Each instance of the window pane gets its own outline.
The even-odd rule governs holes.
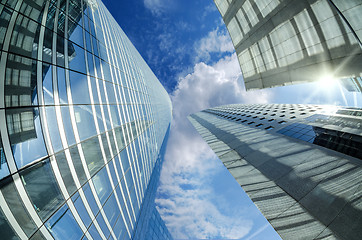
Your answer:
[[[35,224],[30,217],[28,213],[23,205],[20,197],[13,182],[10,177],[9,179],[3,180],[2,182],[2,186],[1,190],[6,202],[15,218],[25,233],[28,237],[32,235],[35,231],[37,228]],[[0,230],[1,234],[5,231]]]
[[[63,152],[56,154],[55,156],[62,178],[67,189],[69,194],[72,195],[76,190],[77,189],[75,184],[71,173],[68,164],[65,153]]]
[[[72,198],[72,200],[75,206],[77,211],[81,218],[85,226],[88,227],[92,221],[85,207],[81,198],[80,197],[79,193],[77,192]]]
[[[5,154],[2,147],[1,137],[0,139],[0,179],[4,178],[6,176],[10,174],[8,173],[10,173],[8,168],[7,163],[5,156]]]
[[[61,194],[55,179],[48,159],[28,168],[20,172],[23,180],[24,185],[29,196],[33,203],[33,205],[41,218],[45,220],[51,215],[64,200]]]
[[[89,139],[82,143],[82,147],[89,171],[91,176],[95,174],[104,164],[103,158],[100,147],[99,142],[97,136],[93,138]]]
[[[67,205],[66,204],[56,212],[45,224],[55,239],[61,239],[59,240],[68,239],[79,239],[82,237],[83,233],[74,218]]]
[[[1,210],[1,207],[0,209],[0,230],[2,239],[18,239],[18,238],[11,227]]]
[[[93,178],[92,180],[99,198],[102,204],[103,205],[105,201],[108,197],[110,194],[112,190],[111,186],[106,169],[105,167],[97,173]]]
[[[40,124],[39,113],[38,108],[25,108],[21,109],[6,109],[6,117],[9,135],[15,160],[19,169],[27,164],[32,162],[37,159],[47,156],[47,150],[46,152],[44,141]]]
[[[97,135],[96,129],[95,127],[93,115],[92,110],[90,105],[83,105],[79,106],[74,106],[75,119],[77,124],[79,136],[80,136],[81,141],[91,137]]]

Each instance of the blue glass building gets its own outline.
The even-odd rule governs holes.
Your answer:
[[[100,0],[2,0],[0,4],[0,153],[0,239],[140,239],[137,234],[150,232],[151,225],[158,224],[160,229],[167,229],[160,218],[152,222],[152,215],[158,213],[153,203],[163,157],[163,153],[171,118],[171,103],[167,93],[145,62]]]

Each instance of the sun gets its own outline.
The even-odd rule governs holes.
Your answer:
[[[323,75],[318,81],[319,88],[320,87],[324,89],[331,89],[336,87],[338,83],[338,79],[336,78],[332,75]]]

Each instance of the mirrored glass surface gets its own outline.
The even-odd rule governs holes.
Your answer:
[[[3,149],[1,139],[1,135],[0,138],[0,179],[1,179],[10,174],[6,159],[5,154]]]
[[[25,188],[32,202],[35,209],[39,215],[42,220],[46,220],[61,204],[64,200],[59,188],[56,180],[53,174],[49,160],[45,160],[34,165],[20,172]]]
[[[25,165],[43,157],[47,156],[47,152],[45,146],[42,132],[41,128],[38,108],[30,108],[22,109],[16,108],[14,109],[6,109],[6,117],[9,136],[14,157],[18,168],[25,166]]]
[[[79,239],[82,237],[83,233],[74,218],[73,215],[66,204],[65,203],[45,224],[46,226],[49,230],[54,238],[55,239],[63,240],[64,239]]]
[[[7,204],[14,217],[19,224],[22,228],[25,234],[29,237],[36,231],[37,227],[33,221],[25,208],[23,204],[20,196],[17,191],[14,183],[11,178],[7,178],[1,182],[1,190]]]

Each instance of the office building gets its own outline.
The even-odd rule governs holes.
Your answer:
[[[220,12],[229,32],[238,57],[245,84],[246,90],[255,89],[260,89],[321,80],[344,79],[350,79],[354,81],[362,76],[360,64],[362,60],[362,25],[362,2],[358,0],[340,1],[334,0],[213,0]]]
[[[0,3],[0,210],[0,239],[139,239],[136,233],[151,232],[155,226],[167,230],[161,218],[154,220],[153,215],[157,216],[154,199],[171,119],[171,104],[168,94],[127,37],[100,0],[5,0]],[[159,238],[170,239],[166,232]]]
[[[283,104],[266,104],[240,105],[236,104],[212,108],[189,116],[190,121],[266,218],[283,239],[339,239],[354,240],[362,239],[362,109],[326,106]]]

